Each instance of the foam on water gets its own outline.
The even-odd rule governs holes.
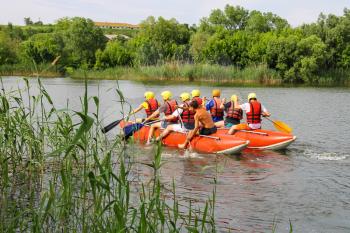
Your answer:
[[[334,152],[318,152],[310,150],[306,150],[305,152],[304,150],[304,155],[308,156],[313,159],[322,160],[336,161],[343,160],[347,159],[350,155],[348,154],[342,154]]]

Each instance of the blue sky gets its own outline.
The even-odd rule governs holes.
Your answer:
[[[0,0],[0,24],[6,24],[9,22],[16,24],[23,24],[23,17],[29,17],[36,22],[39,18],[45,23],[51,23],[60,18],[78,16],[90,18],[95,21],[122,22],[137,24],[150,15],[157,16],[162,16],[168,19],[175,18],[181,23],[198,24],[200,19],[209,15],[212,9],[218,8],[223,9],[226,4],[243,6],[245,8],[251,10],[257,10],[265,12],[270,11],[288,20],[292,26],[296,26],[306,23],[315,22],[320,12],[331,14],[342,15],[345,7],[350,8],[350,0],[336,0],[332,1],[326,0],[233,0],[175,0],[171,1],[163,0],[126,0],[122,1],[118,0]]]

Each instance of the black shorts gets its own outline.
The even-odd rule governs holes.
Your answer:
[[[189,130],[193,130],[195,126],[195,124],[193,123],[184,122],[183,124],[186,129]]]
[[[213,128],[204,128],[200,129],[199,133],[202,135],[209,135],[217,132],[217,129],[215,125]]]

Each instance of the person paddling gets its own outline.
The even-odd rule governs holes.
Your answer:
[[[255,93],[250,93],[248,96],[248,103],[245,103],[241,105],[240,106],[241,109],[246,112],[246,116],[248,125],[250,129],[260,129],[261,127],[261,120],[262,122],[261,116],[268,117],[271,115],[267,110],[257,99],[257,97]],[[228,132],[228,134],[233,134],[237,129],[236,125],[232,126]]]
[[[145,101],[139,105],[139,107],[134,110],[130,113],[130,115],[134,114],[142,110],[143,109],[145,110],[146,116],[147,117],[151,116],[159,107],[160,106],[156,98],[154,93],[150,91],[148,91],[144,93]],[[157,120],[159,116],[159,113],[158,115],[154,115],[150,120],[150,121]]]
[[[194,117],[195,113],[192,109],[191,111],[190,108],[191,97],[189,93],[183,92],[180,96],[182,103],[171,115],[166,116],[167,121],[168,120],[174,120],[179,118],[180,119],[180,123],[176,124],[168,125],[164,131],[159,135],[156,140],[160,140],[165,137],[170,133],[173,131],[182,132],[186,132],[190,130],[194,129],[194,121],[195,123]]]
[[[200,107],[200,106],[196,100],[192,100],[194,101],[191,101],[189,110],[194,111],[195,113],[194,118],[195,122],[195,126],[193,130],[190,131],[184,143],[177,146],[181,149],[185,149],[187,145],[196,134],[199,129],[199,134],[205,135],[209,135],[214,133],[218,130],[217,129],[212,119],[211,115],[207,112],[205,108]],[[199,127],[202,126],[202,128]]]
[[[223,118],[224,114],[223,109],[220,108],[221,103],[220,94],[221,96],[221,91],[217,89],[212,90],[212,94],[213,98],[207,103],[206,104],[206,110],[209,111],[210,111],[210,113],[214,122],[218,122],[223,120]],[[205,96],[204,99],[205,100],[206,100]]]
[[[214,124],[218,127],[221,127],[230,128],[235,125],[240,124],[240,120],[243,119],[243,112],[239,104],[237,95],[232,95],[229,102],[226,103],[226,99],[224,97],[222,100],[220,107],[222,110],[223,108],[226,114],[225,119],[226,120],[222,121],[217,122]]]
[[[172,114],[176,108],[177,104],[176,100],[172,100],[172,93],[169,91],[163,91],[161,94],[162,97],[164,102],[159,108],[148,117],[145,119],[144,123],[152,119],[162,113],[164,113],[165,117]],[[148,138],[146,144],[150,144],[150,141],[153,136],[155,130],[159,128],[165,128],[169,125],[174,124],[178,121],[176,117],[175,119],[165,119],[165,121],[159,122],[152,124],[150,129],[149,131]]]

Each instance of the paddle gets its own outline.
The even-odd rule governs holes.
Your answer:
[[[101,129],[102,133],[106,133],[118,125],[119,125],[119,124],[123,119],[124,121],[125,116],[124,118],[117,120],[109,124],[103,128],[102,127],[102,131]]]
[[[272,120],[268,117],[264,117],[267,119],[272,122],[275,128],[279,131],[287,133],[291,133],[292,132],[292,128],[285,123],[281,121],[277,120]]]
[[[125,139],[127,139],[131,136],[136,132],[140,130],[143,126],[148,125],[150,125],[154,123],[162,121],[163,120],[154,120],[156,121],[152,121],[148,123],[134,123],[130,125],[125,126],[123,129]]]

